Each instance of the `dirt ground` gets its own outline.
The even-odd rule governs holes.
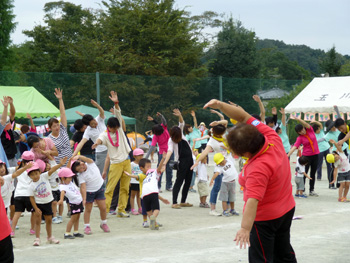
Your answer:
[[[157,232],[142,228],[142,216],[138,215],[127,218],[118,218],[114,216],[108,216],[108,223],[111,233],[103,233],[99,226],[99,210],[94,206],[91,219],[91,226],[93,234],[80,239],[70,240],[64,240],[63,236],[68,218],[64,217],[64,223],[57,225],[53,225],[53,235],[62,242],[58,245],[49,245],[45,243],[46,235],[45,226],[42,225],[41,237],[42,245],[38,247],[32,247],[34,237],[29,235],[29,225],[30,214],[25,214],[19,221],[20,229],[16,231],[16,237],[12,239],[14,244],[15,262],[121,262],[125,263],[134,262],[145,262],[149,263],[164,262],[174,263],[179,262],[248,262],[247,250],[237,248],[233,240],[241,222],[242,216],[222,217],[209,216],[209,209],[199,207],[199,193],[189,193],[187,201],[195,205],[191,208],[173,209],[168,205],[161,203],[161,211],[158,221],[164,225]],[[310,197],[306,199],[296,199],[296,216],[302,216],[302,219],[293,221],[291,232],[291,241],[299,262],[317,263],[328,262],[348,262],[350,251],[349,247],[350,239],[350,203],[343,203],[337,202],[337,190],[329,190],[326,178],[326,171],[324,168],[322,180],[316,182],[315,190],[320,197]],[[237,196],[236,209],[242,214],[243,203],[242,195],[237,188]],[[171,192],[163,191],[162,196],[171,201]],[[211,177],[213,169],[212,160],[207,170]],[[81,216],[80,223],[80,230],[83,231],[83,221]],[[293,170],[295,165],[295,158],[290,162]],[[217,210],[221,212],[221,203],[218,203]],[[162,188],[166,185],[164,181]]]

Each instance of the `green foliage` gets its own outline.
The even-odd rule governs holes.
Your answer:
[[[348,62],[342,65],[340,69],[339,74],[341,76],[350,76],[350,61],[348,61]]]
[[[10,34],[15,30],[16,23],[14,23],[14,20],[15,16],[13,13],[13,0],[0,0],[0,70],[5,70],[9,68],[8,66],[11,64],[11,60],[13,55],[11,51],[9,50],[9,46],[11,42],[10,38]]]
[[[331,76],[338,76],[340,72],[341,66],[341,57],[340,55],[336,53],[335,47],[334,46],[326,53],[326,57],[320,62],[320,67],[323,71],[323,73],[328,73],[330,77]]]

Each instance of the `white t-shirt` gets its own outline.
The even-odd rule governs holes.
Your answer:
[[[59,182],[58,171],[57,169],[54,173],[53,172],[49,178],[49,180],[51,188],[52,191],[56,191],[59,190]],[[57,165],[55,161],[51,160],[49,160],[49,162],[51,166],[52,167],[56,165]]]
[[[230,182],[237,179],[238,178],[238,174],[235,168],[234,161],[230,154],[226,159],[226,164],[223,166],[216,165],[214,169],[215,174],[217,171],[219,174],[223,174],[223,177],[222,182]]]
[[[5,185],[1,186],[1,195],[3,199],[5,206],[5,208],[8,208],[10,206],[12,193],[14,189],[13,182],[12,174],[8,174],[2,177],[4,180],[4,184]]]
[[[198,176],[198,180],[202,181],[206,181],[207,183],[208,179],[207,168],[206,164],[204,164],[201,162],[200,161],[198,165],[195,169],[196,173],[197,171]]]
[[[297,157],[295,171],[295,176],[298,177],[302,178],[304,177],[305,169],[305,165],[300,165],[299,162],[299,157]]]
[[[96,164],[94,163],[86,163],[87,167],[87,171],[80,173],[78,173],[78,178],[79,184],[86,183],[86,191],[89,192],[95,192],[99,190],[102,186],[104,181]]]
[[[17,184],[14,197],[26,197],[30,196],[29,186],[32,181],[32,179],[28,176],[26,171],[21,174],[21,175],[17,177]]]
[[[211,147],[215,153],[222,153],[224,156],[225,158],[228,154],[228,153],[225,146],[223,142],[218,141],[215,139],[211,137],[208,142],[207,145],[211,146]],[[225,134],[223,137],[225,138]]]
[[[343,153],[338,153],[340,157],[340,159],[336,162],[334,164],[335,168],[338,168],[338,173],[345,173],[349,171],[350,171],[350,163],[348,161],[347,156]]]
[[[60,191],[65,191],[65,195],[68,199],[70,204],[79,204],[83,201],[82,196],[80,192],[78,187],[72,182],[70,182],[70,183],[66,185],[64,184],[60,184]]]
[[[95,143],[101,133],[104,132],[107,128],[105,124],[104,119],[101,118],[99,114],[95,119],[96,120],[98,124],[96,128],[92,128],[89,126],[88,125],[82,137],[88,140],[90,139]],[[98,145],[95,151],[98,152],[102,152],[107,150],[107,147],[103,145]]]
[[[131,171],[132,175],[138,175],[142,173],[142,171],[140,169],[139,165],[133,162],[131,162]],[[131,178],[130,183],[133,184],[139,184],[139,181],[134,178]]]
[[[40,179],[36,182],[32,181],[29,186],[29,190],[30,194],[29,196],[34,196],[35,202],[35,203],[40,204],[46,204],[52,201],[53,201],[53,199],[51,187],[49,181],[49,177],[48,172],[47,172],[40,174]]]
[[[148,173],[146,178],[143,180],[142,187],[142,194],[141,198],[143,198],[143,197],[153,193],[157,193],[159,192],[158,185],[158,181],[161,174],[158,174],[156,169],[155,171]]]

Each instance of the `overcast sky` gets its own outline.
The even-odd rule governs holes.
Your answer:
[[[249,0],[176,0],[177,7],[184,8],[189,11],[194,15],[200,14],[204,11],[214,11],[220,13],[225,13],[228,18],[232,14],[233,18],[241,20],[245,28],[255,31],[257,36],[262,39],[266,38],[270,39],[281,40],[288,44],[304,44],[313,48],[327,51],[334,45],[338,53],[350,55],[350,0],[344,0]],[[44,14],[43,9],[45,3],[51,1],[39,0],[14,0],[14,13],[16,17],[15,21],[18,22],[16,30],[12,35],[12,39],[13,43],[18,44],[26,40],[26,37],[22,34],[22,30],[30,30],[37,24],[42,24]],[[99,8],[100,0],[71,0],[72,3],[79,4],[87,8]]]

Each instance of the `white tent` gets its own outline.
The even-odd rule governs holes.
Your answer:
[[[341,113],[350,112],[350,77],[325,77],[323,78],[315,78],[287,105],[285,109],[286,113],[302,112],[304,113],[308,112],[317,113],[334,113],[333,105],[337,105]]]

